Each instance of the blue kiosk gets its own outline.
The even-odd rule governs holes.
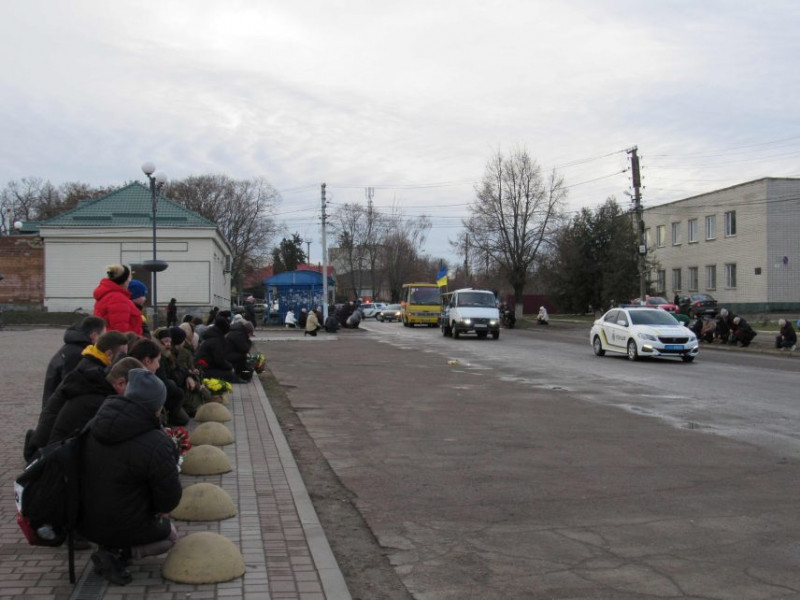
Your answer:
[[[323,274],[316,271],[308,270],[297,270],[274,275],[264,281],[266,292],[267,307],[271,307],[277,299],[278,305],[278,311],[277,316],[270,310],[270,323],[283,324],[287,311],[292,308],[297,318],[302,308],[310,310],[323,305]],[[334,297],[335,280],[328,276],[328,292],[330,297]]]

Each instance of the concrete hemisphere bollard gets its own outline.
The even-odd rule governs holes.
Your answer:
[[[232,416],[230,412],[222,403],[210,402],[199,407],[194,418],[198,422],[217,422],[224,423],[232,420]]]
[[[169,553],[164,563],[162,574],[164,578],[178,583],[201,584],[226,582],[242,576],[245,572],[245,564],[240,550],[229,540],[222,535],[210,532],[197,532],[180,539]]]
[[[201,424],[190,434],[190,441],[194,444],[220,446],[224,446],[234,442],[234,437],[232,432],[222,423],[209,421]]]
[[[184,521],[218,521],[236,516],[236,508],[229,494],[218,486],[210,483],[202,482],[187,486],[184,490],[179,504],[171,513],[172,518]]]
[[[181,474],[192,475],[215,475],[230,472],[232,468],[229,458],[225,452],[215,445],[194,445],[184,456],[184,461],[181,470]]]

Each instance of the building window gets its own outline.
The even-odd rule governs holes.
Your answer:
[[[688,242],[690,243],[698,241],[698,224],[697,219],[690,219],[688,222]]]
[[[681,272],[681,268],[672,269],[672,284],[673,292],[677,293],[682,290]]]
[[[725,236],[736,236],[736,211],[730,211],[725,213]]]
[[[672,245],[678,245],[681,243],[680,234],[680,229],[681,223],[677,222],[678,223],[672,223]]]
[[[716,265],[706,265],[706,290],[716,290]]]
[[[688,287],[689,291],[698,291],[698,267],[688,267]]]
[[[657,293],[661,295],[666,295],[666,271],[662,269],[656,271],[656,283]]]
[[[711,240],[716,238],[716,215],[710,215],[705,217],[706,233],[706,240]]]
[[[737,286],[736,263],[729,263],[725,265],[726,277],[726,288],[736,288]]]
[[[656,227],[656,243],[657,247],[661,248],[665,246],[666,228],[663,224]]]
[[[644,234],[644,243],[647,248],[651,248],[651,232],[650,228],[646,228]]]

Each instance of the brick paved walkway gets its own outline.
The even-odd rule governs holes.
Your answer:
[[[289,448],[260,383],[235,385],[230,407],[234,420],[227,425],[233,430],[236,442],[224,448],[235,470],[219,476],[201,477],[182,475],[184,486],[203,481],[218,485],[229,493],[238,507],[237,517],[219,522],[176,523],[182,535],[204,530],[220,533],[240,547],[247,569],[243,578],[215,585],[187,585],[165,581],[160,574],[164,556],[141,560],[132,566],[133,582],[125,587],[109,586],[88,567],[90,551],[76,553],[77,585],[68,584],[66,548],[41,548],[28,546],[16,524],[11,482],[24,466],[21,448],[25,429],[35,424],[40,407],[41,387],[47,362],[61,343],[62,329],[4,330],[0,331],[0,431],[1,483],[5,492],[0,508],[0,598],[66,598],[121,600],[125,598],[180,599],[242,598],[316,600],[350,600],[349,592],[323,532]]]

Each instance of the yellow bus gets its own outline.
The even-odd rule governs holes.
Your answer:
[[[418,324],[424,324],[430,327],[438,327],[441,308],[441,296],[440,289],[435,283],[408,283],[402,285],[401,312],[401,319],[405,327],[412,327]]]

